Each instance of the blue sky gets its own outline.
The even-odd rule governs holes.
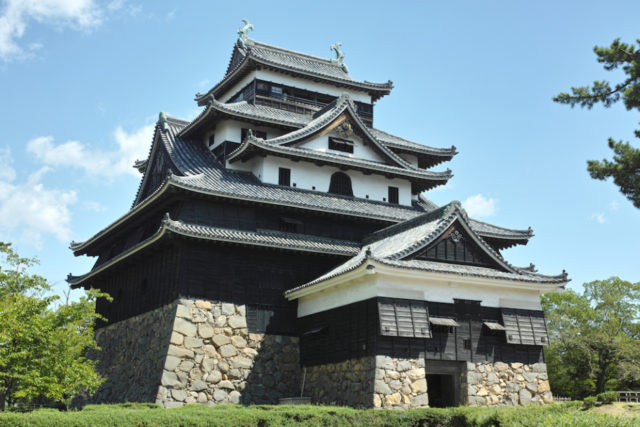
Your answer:
[[[616,36],[632,43],[639,35],[640,2],[535,1],[381,2],[216,2],[51,0],[27,1],[0,0],[0,217],[0,239],[13,242],[22,255],[40,257],[38,272],[48,278],[58,294],[67,289],[64,279],[69,272],[80,274],[90,270],[93,259],[73,257],[68,248],[70,240],[85,240],[129,210],[141,176],[130,165],[148,154],[153,124],[159,111],[190,120],[200,111],[193,100],[194,93],[211,88],[224,74],[242,17],[256,25],[250,36],[256,40],[331,58],[330,45],[340,40],[351,74],[359,80],[394,81],[395,89],[375,105],[375,127],[433,146],[456,146],[460,154],[436,171],[450,166],[455,176],[448,185],[426,194],[439,204],[459,199],[476,218],[506,227],[533,228],[536,235],[527,246],[506,250],[505,257],[516,266],[534,263],[542,273],[555,274],[566,268],[577,290],[583,282],[619,275],[626,280],[640,281],[640,215],[611,182],[593,181],[586,172],[586,160],[610,157],[607,137],[631,141],[640,116],[619,106],[582,110],[554,104],[550,98],[573,85],[587,84],[596,79],[618,80],[622,75],[605,71],[594,61],[593,45],[608,45]]]

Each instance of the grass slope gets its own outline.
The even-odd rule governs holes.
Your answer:
[[[56,410],[39,410],[28,413],[0,413],[0,425],[5,426],[203,426],[283,426],[299,424],[314,426],[362,425],[367,426],[538,426],[590,426],[603,427],[640,426],[640,417],[621,417],[581,410],[578,402],[533,407],[489,408],[466,407],[442,409],[418,409],[402,411],[378,410],[361,410],[342,407],[318,406],[249,406],[222,405],[213,407],[191,405],[174,409],[166,409],[146,404],[90,405],[80,411],[60,412]]]

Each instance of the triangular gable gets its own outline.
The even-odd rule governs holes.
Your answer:
[[[495,260],[493,255],[489,253],[477,243],[477,239],[468,232],[461,225],[459,220],[455,220],[440,236],[427,246],[403,259],[408,260],[414,259],[419,260],[445,262],[488,267],[506,271],[503,265]]]
[[[239,48],[237,44],[235,44],[231,58],[227,69],[225,75],[229,74],[246,56],[246,54]]]
[[[170,172],[176,173],[177,172],[164,146],[162,139],[162,132],[161,125],[157,124],[155,129],[150,152],[146,167],[137,193],[133,205],[134,207],[155,191],[161,184]]]
[[[344,133],[346,139],[351,135],[357,135],[365,145],[388,164],[392,166],[410,169],[416,168],[389,149],[372,134],[356,112],[355,106],[348,95],[344,94],[335,101],[335,105],[330,105],[316,114],[316,118],[305,127],[290,134],[266,142],[286,146],[302,146],[310,140],[332,132]]]

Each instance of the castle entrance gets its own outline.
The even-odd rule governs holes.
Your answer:
[[[449,407],[461,405],[461,379],[464,372],[464,363],[451,361],[427,360],[425,368],[427,383],[427,391],[429,399],[429,407]]]

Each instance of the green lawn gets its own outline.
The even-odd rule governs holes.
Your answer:
[[[478,408],[466,407],[442,409],[384,410],[360,410],[342,407],[320,406],[252,406],[248,407],[229,405],[211,407],[192,405],[174,409],[163,409],[153,405],[137,404],[107,405],[90,405],[79,411],[60,412],[56,410],[39,410],[28,413],[15,413],[9,412],[0,414],[0,426],[196,426],[282,426],[298,424],[317,426],[360,425],[371,426],[640,426],[640,418],[627,415],[617,416],[582,410],[579,402],[532,407],[500,408]]]

